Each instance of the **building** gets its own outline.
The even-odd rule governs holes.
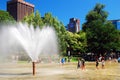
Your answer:
[[[8,1],[7,2],[7,11],[9,12],[12,17],[13,15],[13,17],[16,21],[20,21],[21,20],[27,15],[30,15],[33,11],[34,13],[34,5],[26,2],[23,0],[10,0]]]
[[[116,20],[110,20],[113,24],[117,30],[120,30],[120,19]]]
[[[69,25],[68,23],[67,30],[74,33],[75,32],[81,31],[80,30],[80,20],[75,18],[70,18]]]

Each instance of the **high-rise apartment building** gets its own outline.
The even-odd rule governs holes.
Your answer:
[[[13,15],[13,17],[16,21],[20,21],[21,20],[27,15],[30,15],[33,11],[34,13],[34,5],[24,1],[25,0],[9,0],[7,3],[7,10],[10,14],[12,17]]]
[[[120,19],[116,20],[110,20],[113,24],[117,30],[120,30]]]
[[[67,27],[68,27],[68,31],[73,32],[73,33],[76,32],[80,31],[80,20],[75,18],[70,18],[70,19],[69,23]]]

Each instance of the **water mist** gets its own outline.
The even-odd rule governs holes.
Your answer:
[[[0,47],[1,53],[6,53],[6,55],[10,55],[8,53],[13,50],[14,51],[13,47],[14,48],[16,48],[16,50],[20,48],[21,47],[23,48],[31,59],[33,63],[33,75],[35,75],[35,62],[39,61],[38,60],[38,57],[42,54],[46,54],[48,55],[53,54],[57,54],[58,52],[57,38],[54,30],[52,27],[47,26],[42,29],[41,29],[38,27],[34,28],[31,24],[31,26],[26,25],[28,24],[17,23],[19,24],[8,26],[2,26],[0,29],[0,45],[1,43]]]

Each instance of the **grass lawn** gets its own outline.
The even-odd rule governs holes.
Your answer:
[[[99,69],[98,71],[95,67],[95,62],[86,62],[86,68],[85,70],[77,69],[77,62],[65,63],[67,64],[62,65],[58,63],[42,63],[36,64],[36,74],[34,77],[32,74],[32,65],[31,63],[23,62],[19,62],[17,63],[0,63],[0,80],[120,80],[120,63],[111,62],[113,63],[106,62],[105,67],[105,69],[101,69],[101,65],[100,64]]]

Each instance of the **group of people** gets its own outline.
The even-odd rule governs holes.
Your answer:
[[[97,60],[96,58],[96,69],[99,69],[99,65],[101,62],[102,68],[103,70],[105,67],[105,61],[104,57],[100,56]]]
[[[96,58],[96,69],[99,69],[99,65],[101,62],[102,68],[103,70],[105,67],[105,61],[104,57],[100,56],[97,60]],[[78,58],[77,69],[80,69],[85,70],[85,60],[82,58]],[[62,65],[67,61],[65,60],[67,59],[63,58],[61,60]]]
[[[83,71],[85,68],[85,60],[83,59],[78,58],[78,61],[77,68],[81,68]]]
[[[104,57],[100,56],[97,60],[96,58],[96,69],[99,69],[99,64],[101,64],[103,70],[105,67],[105,61]],[[78,70],[79,68],[83,70],[85,69],[85,61],[82,57],[82,59],[78,58],[78,62],[77,66]]]

